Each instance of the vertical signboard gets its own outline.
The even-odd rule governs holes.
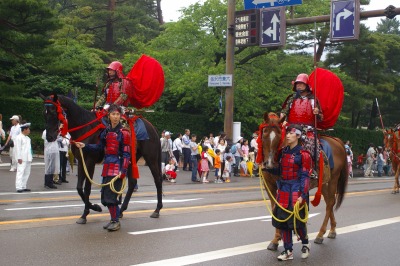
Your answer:
[[[235,12],[235,46],[239,47],[243,47],[259,45],[259,36],[258,32],[259,26],[259,11],[254,9],[255,10],[247,10],[239,11]]]
[[[330,30],[330,35],[331,41],[351,40],[355,40],[359,38],[360,14],[360,9],[359,0],[332,0],[331,5]]]
[[[286,24],[285,7],[279,7],[277,8],[269,8],[260,10],[261,15],[260,16],[261,21],[260,38],[260,47],[275,47],[284,46],[286,39]]]

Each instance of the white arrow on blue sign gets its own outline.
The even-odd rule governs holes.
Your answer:
[[[285,30],[286,26],[285,7],[280,7],[276,8],[272,8],[262,9],[260,17],[261,21],[261,26],[260,47],[269,47],[284,46],[286,38],[285,37],[286,33]]]
[[[331,32],[331,41],[358,39],[359,33],[359,0],[333,0],[331,6],[330,30]]]
[[[298,5],[302,4],[302,0],[244,0],[244,2],[245,10],[254,9],[266,8],[273,7],[285,6]]]

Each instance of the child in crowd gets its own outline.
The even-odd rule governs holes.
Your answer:
[[[357,158],[357,168],[361,169],[363,167],[364,163],[364,154],[360,154]]]
[[[214,158],[214,164],[215,174],[215,178],[214,182],[217,183],[223,183],[221,179],[220,179],[221,161],[220,157],[221,153],[222,152],[218,149],[216,149],[215,152],[216,156]]]
[[[176,162],[175,158],[171,157],[169,160],[169,165],[168,163],[165,167],[165,173],[167,177],[167,179],[166,180],[172,183],[175,183],[176,181],[177,173],[175,172],[175,168]]]
[[[243,157],[247,157],[248,159],[249,152],[249,148],[248,141],[249,140],[245,139],[244,138],[243,143],[241,147],[243,153]]]
[[[347,157],[348,171],[348,175],[351,179],[353,177],[352,168],[352,161],[351,154],[350,150],[347,150]]]
[[[229,145],[227,145],[224,152],[223,157],[221,161],[222,161],[221,172],[222,181],[226,181],[225,180],[223,175],[225,167],[225,163],[227,159],[228,156],[231,157],[231,164],[230,162],[231,168],[234,163],[235,163],[235,159],[232,153],[231,152],[231,146]]]
[[[226,156],[225,162],[225,166],[224,171],[222,176],[225,180],[226,183],[229,183],[230,181],[231,172],[232,168],[233,157],[229,156]]]
[[[254,147],[250,147],[249,152],[249,159],[247,163],[248,169],[248,171],[251,177],[255,176],[254,175],[253,171],[257,171],[258,170],[258,167],[256,163],[255,165],[255,149]],[[257,176],[257,172],[255,173]]]
[[[207,181],[207,177],[209,170],[209,165],[208,156],[207,152],[209,148],[208,146],[203,146],[202,152],[201,155],[201,169],[202,183],[209,183],[208,179]]]
[[[240,163],[240,176],[244,177],[248,177],[249,176],[248,171],[247,163],[248,159],[245,155]]]

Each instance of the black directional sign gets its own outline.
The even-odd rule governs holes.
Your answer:
[[[258,34],[259,26],[259,11],[255,9],[249,10],[239,11],[235,12],[235,46],[240,47],[245,47],[250,46],[259,45],[259,32]]]
[[[285,33],[286,26],[285,7],[279,7],[277,8],[271,8],[261,9],[260,12],[261,27],[260,32],[260,47],[279,47],[284,45],[286,40],[286,31]]]

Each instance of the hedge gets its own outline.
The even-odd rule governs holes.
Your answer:
[[[208,136],[210,132],[215,134],[223,130],[223,124],[218,122],[210,121],[208,117],[200,114],[196,115],[174,112],[162,112],[158,111],[156,112],[142,113],[142,115],[152,123],[158,131],[167,130],[173,133],[173,139],[179,133],[183,133],[184,129],[188,128],[194,133],[201,137]],[[13,114],[21,115],[23,119],[32,123],[32,131],[31,135],[32,143],[35,153],[41,153],[43,150],[43,142],[41,138],[42,132],[45,127],[43,102],[41,99],[11,98],[2,97],[0,100],[0,113],[3,114],[3,126],[6,131],[10,128],[11,124],[9,119]],[[382,132],[338,127],[326,133],[340,138],[344,141],[349,140],[353,145],[353,152],[357,154],[366,152],[369,143],[373,143],[377,146],[383,144],[383,136]],[[253,132],[253,129],[242,123],[242,132]],[[79,104],[88,110],[91,109],[92,104]],[[263,117],[260,116],[260,123]]]

